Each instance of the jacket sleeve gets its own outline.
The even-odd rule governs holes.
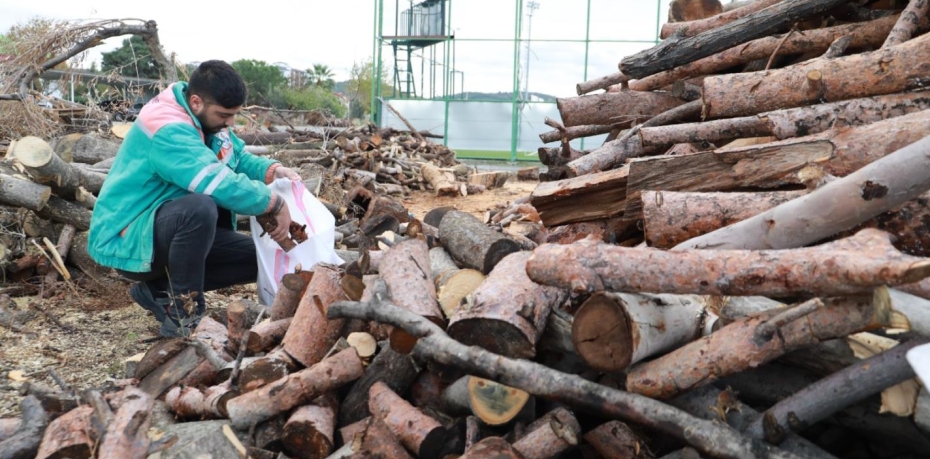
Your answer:
[[[257,180],[266,183],[270,183],[271,181],[268,173],[273,165],[280,164],[278,161],[267,158],[263,158],[249,153],[245,151],[245,142],[239,138],[229,129],[229,134],[232,141],[235,154],[239,156],[239,160],[234,171],[238,173],[244,174],[253,180]]]
[[[208,195],[221,207],[242,215],[261,215],[272,208],[273,200],[270,189],[261,181],[252,179],[247,175],[234,171],[218,159],[212,151],[200,141],[200,135],[194,127],[179,123],[163,127],[152,138],[153,147],[149,151],[149,159],[155,173],[164,180],[190,192]]]

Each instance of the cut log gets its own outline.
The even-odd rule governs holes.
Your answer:
[[[682,242],[751,217],[808,193],[803,191],[706,193],[697,193],[662,191],[646,191],[642,192],[645,237],[650,247],[663,248],[670,248]]]
[[[443,391],[442,398],[443,404],[450,413],[472,414],[489,425],[501,425],[509,422],[515,418],[524,407],[529,399],[529,394],[521,390],[505,386],[494,381],[472,376],[464,376]]]
[[[593,136],[610,133],[615,128],[614,125],[597,125],[575,126],[567,128],[559,124],[557,130],[541,133],[539,136],[543,143],[549,143],[559,141],[563,142],[563,147],[557,149],[556,154],[560,154],[565,143],[573,139]],[[548,149],[545,150],[548,157],[550,154]]]
[[[229,303],[226,310],[227,316],[227,331],[226,348],[233,356],[237,353],[245,335],[249,333],[249,329],[255,322],[263,307],[247,299],[239,299]]]
[[[667,126],[647,127],[639,131],[643,146],[663,146],[686,142],[713,142],[734,138],[756,137],[771,135],[780,140],[820,133],[831,129],[863,125],[924,110],[930,107],[930,93],[922,91],[909,93],[884,95],[768,112],[757,115],[696,123],[686,123]]]
[[[39,184],[48,185],[56,195],[73,200],[77,188],[83,186],[86,190],[98,194],[107,175],[88,171],[78,167],[74,167],[57,156],[45,141],[37,137],[29,136],[12,142],[8,150],[8,156],[14,158],[25,167]]]
[[[291,324],[282,342],[287,353],[304,366],[309,367],[320,361],[338,339],[344,322],[340,320],[331,321],[326,319],[326,310],[333,302],[347,299],[340,283],[343,272],[335,266],[317,263],[314,268],[314,274],[301,300]]]
[[[550,174],[555,166],[563,166],[576,159],[590,153],[590,150],[577,150],[569,146],[568,149],[564,148],[564,143],[562,148],[557,147],[553,148],[540,147],[537,152],[538,157],[540,162],[544,165],[550,166],[549,170]]]
[[[310,281],[297,273],[287,273],[282,277],[271,308],[271,312],[270,316],[272,321],[276,321],[293,317],[296,311],[302,295]],[[312,279],[312,270],[310,272]]]
[[[56,415],[70,411],[78,406],[79,399],[72,394],[62,392],[57,388],[50,387],[33,381],[26,381],[20,388],[20,393],[24,395],[31,395],[36,397],[40,402],[44,411],[50,414]]]
[[[740,222],[679,244],[676,248],[712,247],[725,249],[742,248],[784,248],[797,247],[812,243],[858,224],[917,197],[930,189],[930,185],[923,178],[930,170],[930,163],[926,154],[930,146],[930,138],[925,138],[904,147],[863,167],[846,177],[830,182],[807,195]],[[893,143],[877,149],[882,150],[893,147]],[[909,133],[902,133],[906,138]]]
[[[548,228],[542,243],[569,244],[588,237],[605,242],[623,241],[632,231],[638,231],[635,221],[627,221],[620,216],[596,221],[587,221],[567,224]]]
[[[874,229],[864,229],[852,237],[814,247],[788,250],[687,250],[663,251],[647,248],[626,248],[585,240],[566,246],[547,244],[537,249],[526,265],[529,278],[539,283],[572,289],[576,293],[606,290],[628,292],[662,292],[686,294],[783,296],[799,294],[822,295],[843,295],[866,293],[881,285],[896,285],[911,282],[930,276],[930,260],[901,254],[890,244],[890,234]]]
[[[746,433],[757,438],[764,438],[769,442],[775,444],[780,443],[788,429],[799,430],[830,416],[844,407],[852,405],[886,388],[915,377],[914,372],[904,357],[907,351],[927,341],[913,340],[896,346],[892,349],[876,355],[823,379],[773,406],[746,428]]]
[[[569,415],[553,417],[550,420],[532,429],[528,427],[525,435],[512,443],[514,449],[526,459],[547,459],[555,457],[564,451],[578,444],[578,438],[581,432],[581,428],[574,416]]]
[[[886,312],[876,310],[871,304],[871,298],[839,298],[826,301],[826,305],[818,308],[806,316],[778,327],[778,334],[765,339],[757,331],[762,323],[771,323],[774,313],[736,321],[709,335],[654,360],[631,367],[627,377],[627,390],[654,398],[665,399],[698,386],[710,383],[719,378],[772,360],[786,353],[827,339],[839,337],[886,325],[885,320]]]
[[[919,88],[930,75],[930,36],[925,35],[896,46],[865,53],[832,59],[818,59],[781,69],[757,72],[712,76],[705,79],[703,95],[705,118],[720,118],[747,115],[783,108],[795,107],[818,102],[829,102],[860,97],[901,92]],[[817,75],[817,84],[809,83],[809,75]],[[910,62],[921,62],[927,65],[911,65]],[[864,67],[875,71],[863,72]]]
[[[78,136],[70,146],[70,148],[64,148],[72,156],[72,161],[77,163],[94,164],[115,157],[121,144],[103,138],[98,135],[93,133]],[[64,145],[60,142],[55,145],[55,151],[59,152]]]
[[[471,214],[459,211],[450,211],[443,217],[439,226],[440,240],[447,251],[458,261],[467,267],[479,270],[486,274],[490,272],[499,261],[511,253],[519,251],[520,247],[518,243],[492,230]]]
[[[684,2],[680,0],[670,4],[669,15],[669,21],[662,25],[659,38],[666,39],[681,30],[681,36],[694,36],[729,23],[777,3],[782,0],[761,0],[753,1],[747,5],[739,8],[727,10],[718,2],[709,2],[705,6],[703,1],[692,1]]]
[[[474,291],[485,279],[484,273],[473,269],[459,269],[447,251],[441,247],[430,248],[429,254],[432,277],[436,286],[438,303],[446,318],[451,318],[463,299]]]
[[[75,194],[75,202],[92,211],[95,206],[97,198],[91,193],[86,190],[82,187],[79,187]]]
[[[576,84],[576,91],[579,96],[601,89],[605,90],[611,86],[618,84],[624,84],[630,79],[620,71],[606,76],[597,78]],[[545,144],[548,141],[543,140]]]
[[[445,323],[442,312],[439,308],[436,297],[436,289],[431,277],[429,249],[425,241],[417,239],[409,239],[395,245],[386,252],[381,263],[392,268],[381,272],[381,278],[388,287],[388,291],[393,303],[419,314],[440,325]],[[406,346],[400,343],[407,343],[411,339],[401,330],[391,331],[391,345],[395,350],[402,351]],[[443,218],[443,222],[449,220],[450,214]]]
[[[923,298],[883,286],[875,289],[874,296],[875,307],[879,310],[890,311],[890,322],[892,327],[911,331],[930,339],[930,301]]]
[[[292,316],[284,319],[260,323],[250,330],[246,339],[246,351],[251,354],[256,354],[267,351],[276,346],[283,338],[291,324]]]
[[[229,399],[239,395],[238,391],[231,388],[230,383],[227,381],[222,384],[210,387],[202,392],[197,388],[188,386],[182,387],[176,386],[169,390],[165,397],[165,401],[176,417],[183,419],[212,419],[226,417],[226,410],[225,406]]]
[[[644,120],[682,104],[681,100],[673,96],[661,93],[630,91],[613,93],[606,93],[569,98],[557,98],[556,103],[565,127],[592,125],[613,125],[625,122],[635,122],[639,120]]]
[[[352,424],[369,416],[368,400],[370,387],[377,382],[382,382],[396,393],[405,393],[420,371],[410,355],[399,353],[388,347],[383,347],[359,379],[352,385],[344,399],[340,408],[338,417],[340,425]]]
[[[450,320],[447,333],[464,344],[480,346],[494,353],[514,358],[532,358],[536,355],[535,346],[542,334],[550,311],[568,298],[565,290],[536,284],[526,276],[526,262],[533,255],[529,252],[517,252],[504,257],[491,272],[486,279],[454,314]]]
[[[216,458],[220,457],[227,458],[245,457],[247,450],[233,433],[228,420],[215,420],[213,421],[187,422],[170,425],[163,430],[165,437],[175,436],[178,440],[165,450],[160,452],[161,457],[176,459],[197,459],[207,457]]]
[[[400,442],[383,422],[374,418],[369,418],[364,430],[361,434],[357,435],[351,443],[347,443],[352,452],[360,453],[364,456],[366,452],[376,452],[384,455],[382,457],[401,459],[413,459]],[[329,458],[335,459],[342,456],[337,456],[335,454]],[[344,456],[347,457],[356,457],[354,456]]]
[[[153,397],[157,398],[169,388],[186,376],[203,362],[203,358],[199,356],[194,346],[188,346],[179,352],[142,379],[139,384],[139,388],[146,392]]]
[[[625,424],[619,421],[610,421],[595,428],[584,434],[583,439],[589,444],[605,459],[650,459],[655,457],[645,443]]]
[[[271,384],[266,385],[256,390],[231,399],[226,404],[230,419],[236,428],[242,430],[246,429],[254,423],[260,422],[305,403],[325,393],[342,386],[360,377],[363,373],[362,364],[354,349],[349,348],[334,355],[307,369],[294,373]]]
[[[250,359],[248,363],[242,363],[241,372],[235,381],[237,389],[242,393],[250,392],[287,376],[292,367],[289,362],[273,354],[264,357],[255,359]],[[228,369],[235,364],[231,363],[224,370]]]
[[[27,395],[20,403],[20,409],[22,416],[19,424],[15,431],[7,438],[0,442],[0,450],[4,459],[26,459],[34,457],[39,449],[43,439],[43,432],[47,431],[46,426],[50,425],[48,414],[43,410],[39,401],[35,396]]]
[[[51,189],[50,187],[4,174],[0,174],[0,203],[11,206],[22,207],[35,211],[41,210],[47,203],[51,194]]]
[[[919,28],[921,22],[926,20],[930,11],[930,1],[924,0],[910,0],[908,5],[899,17],[894,27],[890,32],[882,46],[882,49],[900,44],[912,38],[916,33]]]
[[[803,183],[805,176],[798,173],[808,166],[825,164],[836,157],[834,145],[825,140],[813,141],[797,141],[788,146],[781,147],[770,144],[750,147],[730,152],[708,152],[685,156],[646,158],[631,161],[627,186],[624,219],[635,220],[642,217],[642,207],[641,192],[647,190],[674,191],[727,191],[742,187],[773,188],[786,185]]]
[[[487,189],[502,188],[512,175],[508,172],[504,171],[505,172],[485,172],[469,175],[468,179],[468,183],[482,185]]]
[[[539,166],[531,166],[522,168],[517,171],[517,179],[523,181],[535,181],[539,180]]]
[[[316,399],[313,403],[296,409],[290,416],[284,427],[282,442],[285,450],[290,457],[301,459],[320,459],[328,457],[333,450],[335,423],[335,414],[338,409],[338,400],[333,394],[327,394]]]
[[[81,271],[95,279],[100,279],[110,271],[110,268],[104,267],[98,264],[89,254],[87,249],[88,239],[88,232],[78,232],[73,239],[66,261],[70,265],[78,267]]]
[[[783,34],[756,39],[741,46],[736,46],[696,61],[637,80],[629,82],[630,90],[643,91],[655,90],[687,78],[717,73],[740,64],[746,64],[759,59],[768,59],[773,55],[788,55],[808,52],[819,53],[825,52],[838,37],[850,36],[849,46],[853,48],[877,48],[891,29],[896,18],[892,16],[865,22],[841,25],[810,30],[805,30],[803,34],[792,33],[786,40]],[[680,26],[676,23],[665,26]]]
[[[591,368],[607,372],[617,372],[648,357],[675,349],[700,337],[703,326],[706,306],[700,296],[670,295],[628,294],[605,292],[597,292],[584,302],[574,317],[572,328],[572,341],[578,353]]]
[[[53,221],[73,225],[78,231],[85,231],[90,228],[91,212],[83,207],[77,204],[54,195],[49,197],[47,205],[36,213],[40,217]]]
[[[546,228],[569,223],[604,219],[621,215],[625,208],[626,188],[630,167],[625,166],[618,169],[552,182],[540,183],[531,195],[531,204],[536,208]]]
[[[374,418],[384,423],[393,435],[397,437],[408,450],[414,452],[419,458],[436,459],[446,439],[446,431],[438,421],[426,415],[393,392],[388,386],[379,381],[370,387],[369,409]]]
[[[68,458],[83,459],[93,457],[94,442],[89,435],[91,428],[91,418],[93,414],[93,408],[86,405],[70,411],[51,421],[44,433],[41,443],[35,456],[36,459],[60,458]]]
[[[783,0],[771,6],[749,14],[741,18],[700,34],[686,38],[676,35],[651,48],[622,59],[619,68],[623,73],[633,78],[641,78],[688,63],[760,37],[764,37],[786,26],[801,20],[829,10],[844,3],[846,0]]]
[[[352,332],[346,337],[346,341],[351,347],[355,348],[360,358],[368,363],[377,352],[378,347],[377,342],[373,336],[366,332]]]
[[[459,459],[485,459],[489,458],[500,459],[526,459],[522,455],[515,450],[513,446],[500,437],[488,437],[476,443],[466,450],[464,454],[459,457]]]
[[[456,196],[461,194],[460,189],[456,184],[454,174],[445,172],[431,163],[424,163],[421,167],[420,172],[425,180],[431,185],[434,191],[437,196]]]
[[[103,441],[98,452],[98,457],[108,457],[134,459],[143,459],[148,457],[148,452],[151,441],[147,434],[151,424],[152,408],[155,400],[146,393],[134,387],[124,389],[125,393],[119,408],[115,414],[113,420],[108,427]]]
[[[401,308],[376,299],[366,303],[341,302],[333,305],[329,312],[332,316],[372,320],[406,328],[409,333],[421,340],[417,348],[420,357],[440,361],[476,375],[494,376],[497,381],[539,396],[569,401],[580,408],[617,419],[634,421],[690,443],[709,455],[733,458],[747,457],[782,458],[796,457],[770,448],[763,441],[749,439],[717,424],[699,419],[657,401],[600,385],[575,375],[567,375],[530,361],[510,359],[492,354],[480,348],[466,346],[448,337],[439,327],[425,319]]]

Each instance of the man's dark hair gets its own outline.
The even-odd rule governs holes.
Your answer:
[[[198,95],[207,103],[214,103],[228,109],[239,107],[245,103],[247,94],[246,87],[241,77],[232,66],[222,60],[211,60],[201,63],[191,75],[188,85],[188,95]]]

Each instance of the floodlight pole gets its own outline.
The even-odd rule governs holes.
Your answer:
[[[527,4],[529,21],[528,22],[527,54],[526,59],[526,68],[523,100],[525,103],[528,99],[529,73],[530,65],[531,45],[532,29],[532,20],[534,13],[539,7],[539,3],[531,0]]]

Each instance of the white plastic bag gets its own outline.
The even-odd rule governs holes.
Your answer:
[[[258,269],[258,277],[257,281],[259,301],[266,306],[271,306],[281,279],[285,274],[294,272],[298,264],[305,270],[309,270],[316,264],[322,262],[336,264],[344,263],[336,253],[334,247],[335,219],[322,203],[308,191],[302,182],[280,177],[268,186],[273,193],[282,196],[287,204],[292,220],[301,225],[306,225],[307,240],[299,244],[288,252],[284,252],[276,242],[271,239],[269,235],[258,236],[264,232],[254,216],[250,218],[250,230],[256,246]]]

